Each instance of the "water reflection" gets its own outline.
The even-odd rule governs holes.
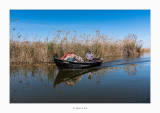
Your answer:
[[[87,76],[88,78],[88,80],[92,80],[93,77],[97,78],[96,79],[96,84],[100,84],[101,79],[104,75],[106,76],[110,73],[115,72],[122,69],[130,76],[135,76],[137,72],[137,68],[141,68],[141,65],[143,64],[132,64],[128,65],[115,67],[109,67],[105,68],[97,67],[86,69],[68,70],[63,70],[59,71],[56,67],[48,65],[38,66],[21,66],[23,67],[17,66],[11,66],[10,69],[10,77],[11,81],[15,81],[11,83],[14,84],[27,84],[29,87],[34,81],[34,83],[39,82],[43,83],[46,87],[50,84],[47,83],[49,82],[54,86],[52,87],[57,87],[55,86],[62,83],[66,86],[72,86],[78,83],[83,77],[83,76]],[[15,86],[16,88],[16,85]]]
[[[111,61],[106,61],[100,66],[92,68],[85,69],[69,70],[63,70],[59,71],[54,65],[40,65],[34,66],[36,65],[24,66],[10,66],[10,102],[53,102],[84,102],[142,102],[150,102],[150,57],[146,58],[147,57],[139,57],[118,59]]]
[[[140,63],[138,67],[136,64],[131,64],[131,65],[123,67],[123,69],[128,75],[135,76],[137,72],[137,67],[140,68],[141,68],[141,64]]]
[[[67,84],[65,85],[74,86],[72,85],[79,83],[77,82],[81,80],[83,76],[87,75],[88,79],[89,80],[90,80],[94,77],[96,77],[96,84],[100,84],[101,79],[104,75],[106,76],[110,73],[115,72],[121,69],[123,69],[127,74],[127,75],[131,76],[135,76],[137,72],[137,68],[141,68],[141,64],[130,64],[132,65],[127,65],[123,67],[110,67],[102,69],[98,69],[94,68],[82,70],[78,70],[66,71],[68,70],[64,71],[59,71],[56,78],[54,83],[54,87],[58,84],[63,83],[63,82]]]

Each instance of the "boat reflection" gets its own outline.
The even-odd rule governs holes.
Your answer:
[[[59,70],[56,77],[54,82],[53,87],[56,87],[56,85],[63,83],[67,86],[72,86],[76,84],[81,80],[84,75],[85,75],[89,78],[87,79],[90,80],[95,76],[97,81],[95,82],[98,84],[99,84],[101,80],[100,80],[104,75],[107,76],[108,74],[119,70],[122,69],[127,73],[127,75],[131,76],[135,76],[137,72],[137,68],[141,68],[141,64],[137,65],[138,64],[129,64],[131,65],[126,65],[123,67],[116,67],[100,68],[90,68],[86,69],[70,70]]]
[[[78,81],[80,81],[83,76],[83,75],[87,73],[88,75],[88,79],[91,79],[91,72],[99,70],[95,68],[90,68],[88,69],[79,69],[65,70],[59,70],[57,74],[56,78],[54,82],[53,87],[56,87],[56,85],[61,83],[64,82],[65,84],[66,85],[73,86],[73,85],[78,83]]]

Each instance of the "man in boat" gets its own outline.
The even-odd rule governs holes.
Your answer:
[[[86,61],[94,61],[94,57],[90,50],[89,50],[87,54],[86,55]]]

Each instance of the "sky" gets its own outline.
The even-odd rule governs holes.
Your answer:
[[[26,36],[30,39],[34,38],[35,34],[38,38],[42,39],[45,38],[58,30],[61,30],[65,32],[70,31],[71,35],[75,30],[77,34],[95,34],[98,29],[101,33],[106,35],[110,38],[117,39],[123,39],[130,33],[137,35],[137,36],[139,40],[143,40],[143,47],[146,48],[150,48],[150,10],[10,10],[10,31],[12,31],[13,27],[17,29],[13,32],[16,33],[20,32],[22,36]]]

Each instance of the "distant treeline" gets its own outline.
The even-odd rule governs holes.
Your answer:
[[[69,33],[68,31],[64,37],[54,37],[52,40],[48,41],[47,37],[45,41],[28,41],[25,39],[21,39],[21,35],[16,35],[17,39],[15,41],[15,35],[13,40],[12,36],[11,35],[10,42],[10,63],[13,64],[13,63],[18,64],[30,64],[41,63],[52,62],[52,57],[53,55],[59,58],[66,54],[69,51],[74,53],[82,57],[83,58],[85,58],[85,55],[89,49],[94,55],[94,57],[116,56],[126,55],[127,56],[133,55],[137,55],[145,52],[149,52],[151,50],[149,49],[142,49],[142,41],[138,40],[137,41],[137,36],[133,34],[128,34],[128,36],[123,39],[119,40],[115,40],[111,38],[109,38],[105,35],[99,33],[101,32],[97,31],[95,36],[87,35],[81,35],[72,37],[72,39],[68,39],[68,35]],[[60,31],[57,32],[60,33]],[[61,35],[56,35],[59,36]]]

